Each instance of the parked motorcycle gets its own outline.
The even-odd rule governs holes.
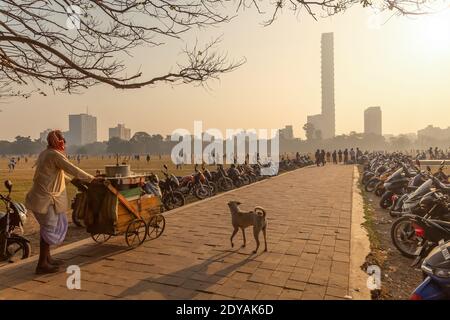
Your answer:
[[[403,164],[402,167],[396,171],[385,181],[383,186],[385,191],[381,197],[379,204],[381,208],[386,209],[392,206],[393,202],[393,195],[399,196],[404,194],[410,182],[410,178],[412,174],[408,172],[408,169]]]
[[[410,300],[450,300],[450,254],[449,250],[450,246],[450,242],[446,242],[434,248],[424,260],[421,267],[425,279],[423,281],[414,291],[411,296]]]
[[[179,177],[180,184],[178,189],[184,196],[190,195],[194,195],[197,199],[201,200],[211,196],[211,190],[203,173],[198,170],[198,165],[195,165],[195,171],[193,175],[189,175],[184,177]]]
[[[442,189],[433,191],[424,196],[420,201],[420,208],[427,213],[423,216],[411,214],[405,214],[394,222],[391,228],[391,238],[396,248],[405,256],[410,258],[414,258],[423,254],[422,250],[430,247],[430,245],[435,244],[442,239],[446,239],[450,240],[450,223],[442,220],[449,220],[449,200],[447,195],[450,193],[450,188]]]
[[[5,212],[0,212],[0,261],[5,261],[14,262],[21,259],[25,259],[29,257],[31,253],[31,246],[29,240],[16,233],[17,229],[20,229],[21,233],[23,233],[23,226],[26,222],[27,218],[27,210],[23,204],[15,202],[10,198],[13,186],[11,181],[7,180],[4,184],[8,191],[7,195],[0,194],[0,200],[5,204]]]
[[[206,180],[206,184],[209,185],[209,186],[211,190],[211,196],[212,196],[216,195],[219,191],[219,188],[213,179],[213,176],[209,169],[207,169],[203,164],[202,167],[202,172]]]
[[[228,191],[232,189],[233,189],[234,185],[233,186],[233,181],[228,175],[222,164],[218,164],[217,167],[217,171],[212,173],[213,180],[217,185],[220,191]]]
[[[227,172],[227,176],[232,180],[233,184],[236,188],[238,188],[250,183],[249,179],[241,174],[241,173],[236,167],[233,163],[228,170]]]
[[[162,194],[162,202],[166,210],[171,210],[175,208],[180,207],[185,205],[185,198],[183,194],[177,190],[179,186],[179,181],[175,175],[169,173],[166,165],[164,165],[164,170],[162,172],[166,179],[160,181],[159,184]]]

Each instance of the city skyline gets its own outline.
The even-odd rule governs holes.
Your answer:
[[[395,136],[399,136],[403,135],[417,138],[434,136],[448,138],[450,137],[450,126],[441,128],[442,127],[436,127],[430,124],[413,132],[406,132],[395,135],[390,133],[383,133],[382,128],[382,111],[380,106],[366,108],[363,113],[363,120],[364,130],[359,132],[353,131],[342,134],[350,134],[354,132],[358,134],[373,134],[380,135],[388,139]],[[131,139],[135,133],[142,132],[150,134],[161,134],[165,138],[171,135],[158,132],[150,132],[149,130],[137,131],[131,134],[133,132],[132,128],[128,128],[122,123],[118,122],[115,127],[108,128],[108,139],[99,139],[89,142],[104,142],[116,137],[126,141]],[[282,137],[287,140],[302,138],[294,134],[294,126],[291,124],[287,124],[283,127],[278,129],[280,137]],[[45,143],[47,134],[53,129],[48,128],[37,134],[37,138]],[[69,120],[69,127],[70,125],[70,118],[74,116],[88,116],[97,122],[98,118],[89,114],[78,114],[76,115],[67,115]],[[63,132],[71,145],[78,145],[74,143],[69,130]],[[95,133],[90,134],[97,136],[98,134],[96,127],[95,129]],[[204,128],[203,133],[205,133],[208,128]],[[77,136],[81,136],[80,132]],[[30,137],[35,138],[35,136]]]
[[[36,95],[28,99],[9,99],[0,103],[0,139],[12,140],[17,135],[34,136],[45,128],[58,128],[64,131],[68,130],[66,114],[82,113],[88,106],[91,114],[100,116],[98,122],[99,140],[108,140],[108,128],[124,122],[134,131],[147,131],[169,134],[176,128],[190,129],[194,120],[203,120],[208,128],[282,128],[288,122],[294,126],[294,135],[304,138],[303,126],[308,115],[320,113],[321,100],[320,77],[320,34],[333,31],[335,38],[336,134],[363,131],[363,122],[354,120],[370,105],[383,105],[384,132],[394,134],[414,132],[431,124],[444,128],[449,126],[448,120],[450,97],[445,76],[450,73],[450,15],[448,11],[435,15],[413,18],[395,17],[386,23],[382,17],[379,27],[368,26],[371,10],[352,9],[345,15],[315,22],[307,17],[300,20],[289,15],[283,15],[270,27],[263,28],[258,24],[257,13],[247,12],[218,31],[224,35],[222,46],[232,58],[247,57],[247,64],[209,84],[210,89],[185,85],[172,87],[167,85],[128,91],[115,90],[105,86],[99,86],[75,95],[58,94]],[[169,43],[166,47],[153,53],[150,62],[145,49],[135,51],[131,66],[142,69],[143,73],[157,74],[165,70],[164,63],[176,59],[180,46]],[[205,32],[198,35],[207,40],[218,33]]]

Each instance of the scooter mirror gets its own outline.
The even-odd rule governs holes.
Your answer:
[[[13,185],[11,181],[10,180],[6,180],[4,183],[4,184],[8,191],[10,193],[12,190]]]
[[[168,169],[168,168],[166,164],[164,164],[163,166],[167,171]]]

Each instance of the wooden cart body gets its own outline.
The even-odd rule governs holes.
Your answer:
[[[160,197],[154,195],[140,194],[126,198],[113,184],[111,181],[106,180],[102,183],[90,184],[85,194],[86,200],[79,216],[84,222],[87,232],[98,242],[104,242],[111,236],[116,236],[125,234],[126,239],[130,234],[139,232],[139,226],[145,226],[145,234],[140,244],[145,240],[147,233],[151,238],[149,228],[162,228],[153,238],[159,237],[164,230],[165,220],[161,214],[162,204]],[[102,241],[98,241],[98,235],[102,235]],[[127,239],[128,246],[136,246],[129,244]]]

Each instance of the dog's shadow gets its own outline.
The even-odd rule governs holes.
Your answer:
[[[248,262],[253,261],[257,257],[265,253],[251,254],[244,254],[237,250],[228,250],[213,256],[201,263],[190,266],[160,277],[151,277],[141,280],[135,285],[123,291],[119,296],[124,298],[131,296],[135,297],[142,293],[149,292],[157,292],[161,295],[161,299],[191,299],[200,293],[218,294],[212,286],[223,283],[224,279],[239,268],[246,265]],[[245,259],[234,264],[225,263],[225,267],[212,273],[208,273],[208,268],[211,264],[224,262],[225,258],[237,253],[240,256],[245,256]],[[178,288],[184,288],[185,294],[181,296],[173,293]],[[178,280],[178,284],[174,284],[174,279]],[[190,285],[185,284],[190,280]]]

